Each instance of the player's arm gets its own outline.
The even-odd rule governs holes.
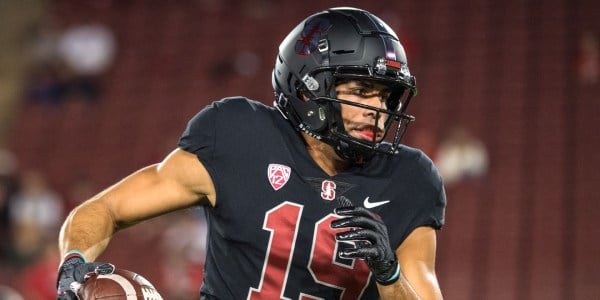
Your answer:
[[[104,250],[115,232],[144,220],[179,209],[203,203],[209,203],[214,205],[215,193],[212,181],[208,173],[195,155],[177,148],[160,163],[146,167],[136,172],[81,204],[71,212],[61,228],[59,244],[63,258],[69,251],[76,250],[83,254],[87,260],[95,260]]]
[[[383,285],[377,284],[381,299],[442,299],[442,294],[440,289],[435,271],[436,243],[436,231],[430,227],[419,227],[414,230],[396,250],[396,253],[400,267],[400,277],[393,285]]]

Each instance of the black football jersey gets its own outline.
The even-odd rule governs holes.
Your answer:
[[[349,246],[344,242],[336,242],[334,236],[339,229],[330,228],[331,221],[340,217],[333,213],[334,208],[350,201],[354,206],[364,206],[380,216],[387,226],[392,249],[396,249],[413,230],[420,226],[430,226],[437,229],[443,225],[446,200],[440,177],[431,160],[419,150],[403,146],[397,155],[376,154],[367,164],[330,177],[310,158],[301,135],[274,108],[245,98],[238,97],[223,99],[208,106],[191,119],[179,142],[179,147],[198,156],[212,178],[216,191],[216,205],[206,209],[208,229],[207,254],[201,295],[202,299],[374,299],[378,298],[375,282],[364,260],[339,259],[336,254],[338,249]]]

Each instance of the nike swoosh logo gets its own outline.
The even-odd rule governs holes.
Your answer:
[[[375,202],[369,202],[369,197],[368,197],[364,200],[363,204],[365,208],[373,208],[386,204],[390,202],[390,200],[381,201]]]

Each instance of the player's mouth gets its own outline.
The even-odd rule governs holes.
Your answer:
[[[352,130],[352,135],[356,138],[370,142],[377,141],[375,142],[379,141],[383,138],[383,134],[381,130],[373,126],[361,126],[363,127],[359,127]]]

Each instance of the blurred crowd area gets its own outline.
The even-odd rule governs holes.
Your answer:
[[[592,1],[548,0],[539,6],[519,0],[507,1],[352,1],[192,0],[186,1],[94,0],[0,1],[0,266],[0,300],[55,299],[55,275],[60,259],[57,246],[59,227],[72,208],[133,171],[160,160],[173,149],[188,119],[205,105],[226,96],[242,95],[270,104],[273,99],[270,76],[279,43],[288,31],[306,15],[331,6],[360,6],[380,16],[395,29],[406,48],[412,73],[418,78],[419,94],[408,110],[418,118],[407,134],[403,143],[420,148],[434,160],[444,179],[448,196],[447,223],[439,238],[438,275],[447,299],[600,299],[598,245],[583,232],[598,236],[597,185],[600,139],[594,128],[599,124],[599,24],[593,12],[600,8]],[[203,210],[195,209],[169,214],[119,233],[100,259],[139,273],[153,282],[166,299],[196,299],[202,278],[205,227]]]

